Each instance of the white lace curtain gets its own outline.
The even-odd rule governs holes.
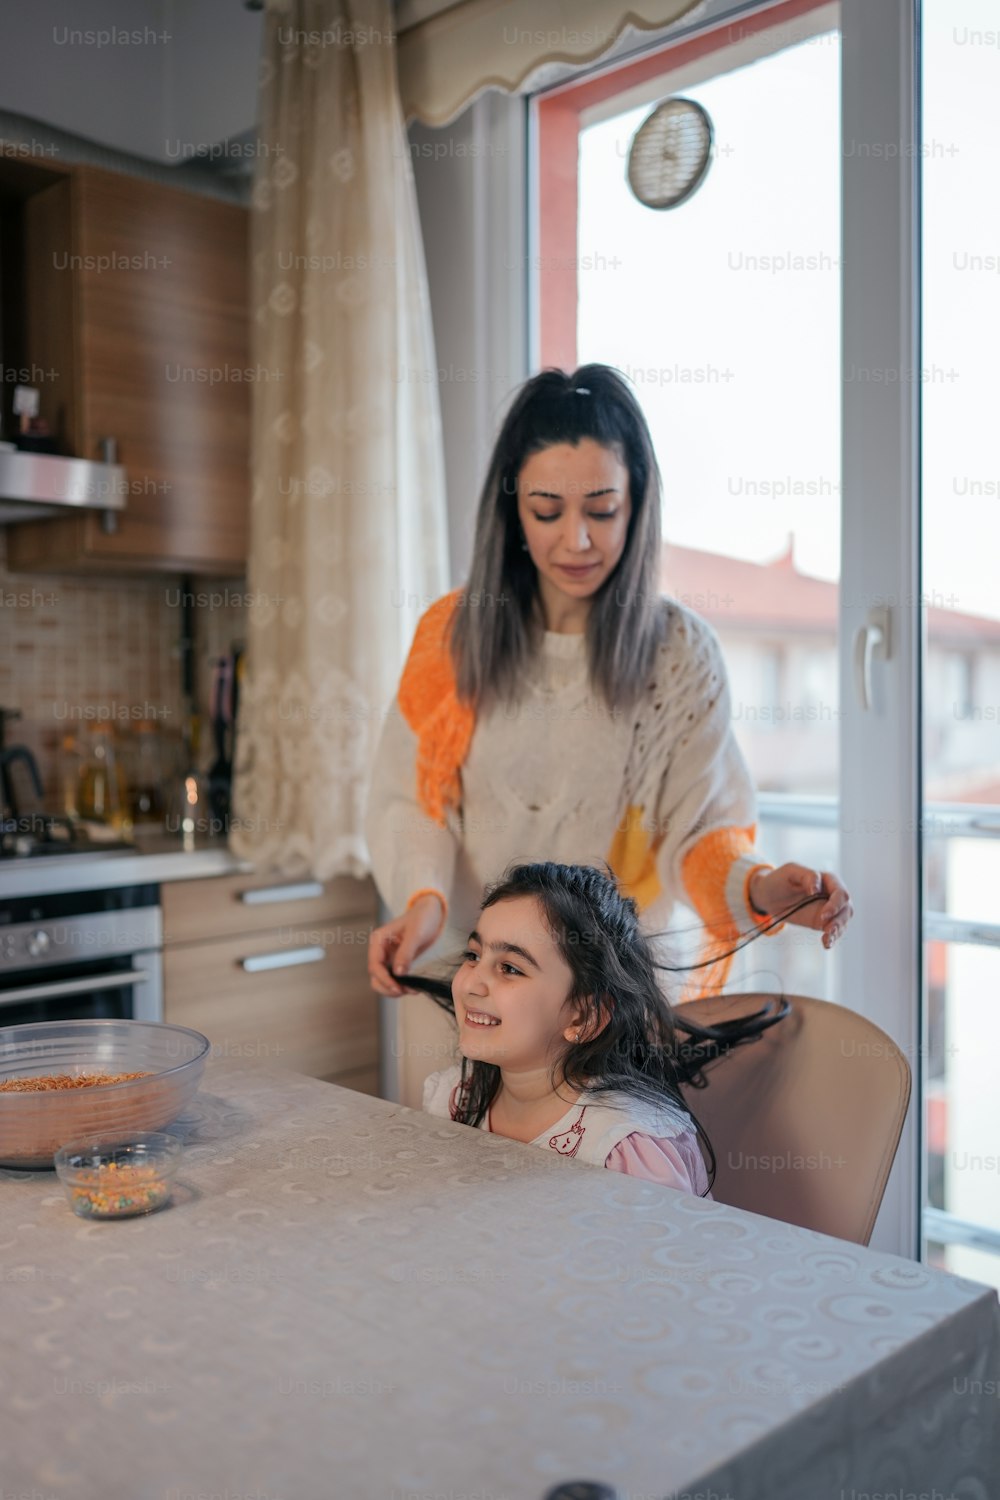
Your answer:
[[[261,62],[259,140],[252,213],[253,417],[247,672],[242,688],[230,846],[260,868],[321,878],[369,873],[362,821],[368,775],[382,711],[391,698],[420,611],[447,588],[446,505],[435,355],[414,184],[398,90],[390,0],[268,0]]]

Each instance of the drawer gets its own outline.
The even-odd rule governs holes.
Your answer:
[[[164,883],[161,896],[165,946],[190,943],[271,929],[319,923],[336,926],[341,920],[364,921],[370,930],[376,921],[377,899],[373,880],[338,877],[324,884],[307,879],[249,874]]]
[[[287,929],[193,945],[174,946],[164,952],[164,1018],[168,1023],[189,1026],[207,1036],[216,1054],[262,1060],[316,1077],[329,1079],[378,1068],[379,1047],[378,1000],[367,978],[367,923],[342,923],[338,929],[339,939],[322,946],[311,929]]]

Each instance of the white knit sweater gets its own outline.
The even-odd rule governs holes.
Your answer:
[[[440,890],[448,900],[448,922],[428,956],[464,946],[478,914],[484,885],[498,879],[509,861],[538,860],[603,865],[621,815],[623,780],[636,732],[633,713],[609,710],[588,684],[585,636],[546,632],[540,653],[528,671],[516,710],[498,707],[479,716],[461,774],[462,812],[448,812],[444,828],[427,817],[416,798],[416,737],[394,699],[384,721],[374,765],[366,818],[366,832],[376,884],[392,914],[401,913],[415,890],[428,887]],[[660,841],[656,857],[662,890],[641,916],[647,933],[665,929],[676,901],[685,897],[680,862],[701,836],[715,829],[749,826],[755,822],[755,796],[747,769],[731,730],[728,685],[716,635],[707,622],[674,601],[663,600],[669,626],[656,663],[655,676],[638,759],[632,754],[629,800],[645,785],[644,812]],[[754,925],[744,895],[746,871],[760,860],[748,856],[735,863],[718,898],[742,929]]]

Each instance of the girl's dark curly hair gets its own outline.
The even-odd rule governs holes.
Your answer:
[[[716,1160],[709,1138],[680,1091],[683,1084],[704,1087],[703,1067],[739,1043],[750,1040],[788,1013],[790,1004],[780,996],[753,1015],[705,1028],[674,1011],[661,991],[654,958],[650,938],[640,930],[636,901],[621,894],[612,872],[588,866],[539,862],[510,865],[499,880],[486,888],[482,909],[525,896],[539,902],[561,955],[573,974],[568,1001],[589,1004],[591,1025],[582,1027],[584,1038],[571,1044],[553,1066],[552,1085],[555,1092],[562,1084],[599,1094],[622,1093],[673,1112],[689,1115],[710,1162],[709,1181],[714,1181]],[[498,1065],[462,1058],[458,1119],[475,1127],[483,1120],[501,1084],[501,1071]],[[454,1016],[451,981],[412,974],[394,976],[401,985],[426,993]]]

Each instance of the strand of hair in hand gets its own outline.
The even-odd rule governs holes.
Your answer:
[[[703,1070],[740,1045],[755,1041],[767,1030],[791,1014],[791,1002],[782,994],[768,996],[761,1007],[747,1014],[719,1020],[711,1024],[699,1023],[684,1014],[685,1006],[673,1010],[673,1024],[676,1030],[685,1033],[685,1039],[671,1050],[671,1070],[677,1082],[698,1089],[706,1087],[708,1082]],[[392,976],[403,986],[425,994],[454,1019],[455,1013],[451,982],[443,978],[417,974],[396,975]],[[658,1049],[658,1044],[650,1042],[646,1053],[651,1057]]]
[[[655,966],[667,972],[682,973],[709,967],[727,958],[734,956],[758,938],[780,926],[790,917],[807,906],[816,902],[826,900],[824,893],[816,893],[803,898],[783,911],[770,916],[768,921],[756,924],[753,929],[743,934],[731,948],[719,952],[699,961],[675,965],[656,963]],[[669,933],[660,933],[652,935],[657,938],[669,937]]]
[[[676,1028],[685,1032],[688,1038],[677,1051],[674,1062],[680,1081],[699,1088],[707,1085],[701,1069],[741,1044],[755,1040],[765,1031],[785,1018],[791,1011],[790,1001],[781,993],[768,997],[763,1006],[749,1014],[718,1021],[712,1024],[698,1023],[685,1016],[683,1005],[673,1011],[673,1021]],[[738,952],[750,942],[778,926],[797,911],[824,898],[821,892],[804,898],[747,933],[729,950],[695,964],[685,965],[656,964],[661,969],[681,973],[691,969],[708,967]],[[400,986],[423,993],[454,1017],[455,1013],[451,979],[413,973],[400,975],[389,969]]]
[[[685,973],[691,970],[709,967],[737,953],[759,937],[779,926],[795,913],[807,906],[825,898],[820,892],[804,898],[782,912],[772,915],[767,922],[755,925],[754,929],[741,936],[732,948],[695,963],[672,965],[657,963],[655,967],[674,973]],[[389,971],[393,979],[400,985],[426,994],[439,1003],[443,1002],[446,1009],[453,1010],[451,980],[427,975],[415,974],[396,974],[390,966]],[[653,937],[663,937],[669,934],[654,934]]]

